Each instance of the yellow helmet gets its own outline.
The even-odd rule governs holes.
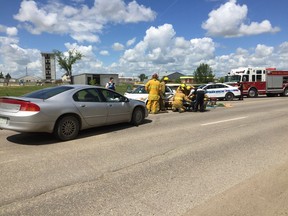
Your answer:
[[[184,90],[186,87],[187,86],[183,83],[179,86],[182,87],[180,88]]]
[[[191,86],[189,84],[186,88],[188,89],[186,90],[190,90],[191,88]]]
[[[164,77],[163,80],[165,81],[169,81],[169,78],[168,77]]]

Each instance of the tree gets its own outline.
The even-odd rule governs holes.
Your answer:
[[[0,78],[4,78],[4,76],[1,70],[0,74]]]
[[[225,77],[220,77],[218,80],[219,82],[224,83],[225,81]]]
[[[68,51],[68,56],[65,56],[64,53],[61,52],[57,50],[54,50],[54,53],[57,59],[57,61],[61,69],[64,69],[66,73],[64,74],[70,78],[70,83],[73,84],[72,73],[72,68],[73,64],[74,64],[83,57],[83,54],[78,51],[74,49]]]
[[[213,82],[214,80],[215,75],[213,73],[211,67],[207,64],[201,63],[199,67],[198,67],[194,73],[195,82],[198,83],[204,83]]]
[[[145,81],[144,80],[148,78],[145,74],[140,74],[139,77],[141,82]]]
[[[8,72],[5,76],[5,82],[7,83],[7,87],[11,78],[11,76]]]

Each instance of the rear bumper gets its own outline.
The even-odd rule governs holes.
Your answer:
[[[28,122],[29,118],[27,120],[23,119],[20,121],[15,120],[17,119],[4,117],[5,118],[8,120],[6,122],[2,121],[1,121],[0,125],[0,129],[10,130],[18,132],[45,132],[52,133],[53,131],[54,125],[54,121],[41,121],[37,122],[29,121]],[[1,118],[3,119],[4,118],[0,116],[0,118]]]

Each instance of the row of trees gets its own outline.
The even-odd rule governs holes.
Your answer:
[[[4,82],[7,83],[7,86],[11,78],[11,76],[8,72],[4,77],[4,75],[1,70],[0,75],[0,79],[4,79]]]

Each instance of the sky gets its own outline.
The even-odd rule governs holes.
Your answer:
[[[280,70],[288,70],[288,0],[282,0],[179,0],[8,0],[0,0],[0,70],[5,76],[8,72],[12,78],[20,78],[26,75],[43,77],[41,58],[41,52],[51,52],[58,50],[66,54],[69,50],[74,49],[82,53],[84,57],[73,65],[72,75],[84,73],[118,74],[124,77],[138,77],[141,73],[149,76],[155,73],[161,74],[179,72],[191,76],[201,63],[209,65],[217,78],[223,76],[233,68],[244,67],[274,67]],[[56,77],[60,78],[65,72],[56,65]]]

